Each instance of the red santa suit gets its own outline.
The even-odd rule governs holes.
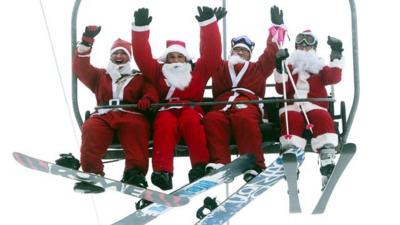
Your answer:
[[[205,125],[208,144],[208,148],[210,152],[210,162],[225,164],[230,162],[230,151],[229,146],[231,135],[235,140],[240,154],[251,153],[255,155],[257,166],[264,169],[265,167],[263,152],[261,147],[262,141],[261,131],[259,127],[262,120],[262,104],[258,105],[250,104],[235,104],[231,105],[216,105],[205,117]],[[272,41],[272,37],[269,36],[266,43],[266,47],[261,55],[256,62],[251,62],[239,63],[234,65],[228,61],[223,61],[216,72],[212,76],[212,90],[215,101],[229,101],[258,100],[264,97],[266,80],[272,73],[275,66],[275,55],[278,49],[277,44]]]
[[[125,157],[125,171],[135,168],[139,169],[146,175],[148,168],[148,142],[150,129],[148,121],[142,113],[142,112],[136,109],[121,109],[107,109],[99,110],[93,114],[83,123],[82,130],[81,163],[83,171],[98,174],[104,175],[103,168],[102,159],[106,152],[108,147],[112,142],[114,135],[117,135],[124,151]],[[145,81],[143,74],[137,72],[132,74],[129,67],[129,74],[123,77],[118,74],[111,75],[106,69],[93,67],[90,63],[90,54],[91,48],[81,45],[75,51],[73,61],[73,71],[77,78],[94,93],[96,97],[97,105],[108,105],[109,101],[136,104],[140,99],[147,98],[152,102],[158,102],[158,95],[156,89],[149,83]],[[131,57],[131,46],[129,42],[118,39],[112,47],[111,53],[121,48]]]
[[[288,67],[291,72],[297,90],[297,94],[287,75],[284,75],[275,71],[276,90],[279,94],[283,94],[283,82],[284,82],[288,99],[311,98],[324,98],[328,96],[325,86],[335,84],[340,82],[343,63],[343,58],[339,60],[335,59],[331,62],[329,66],[325,65],[324,61],[316,55],[315,50],[307,51],[297,50],[287,59]],[[312,150],[317,151],[326,144],[330,144],[336,147],[338,143],[338,137],[335,130],[333,121],[328,111],[329,102],[297,102],[295,103],[288,103],[288,120],[289,132],[287,132],[286,127],[284,108],[280,108],[281,135],[280,139],[282,146],[290,144],[305,149],[306,141],[302,136],[306,127],[304,115],[300,107],[302,107],[308,118],[310,123],[313,125],[312,129],[313,137],[311,141]],[[287,133],[292,137],[284,138]]]
[[[200,57],[195,64],[189,78],[183,86],[178,87],[177,83],[183,83],[174,81],[170,77],[166,76],[165,69],[170,64],[160,62],[153,58],[151,48],[148,40],[150,32],[148,26],[133,26],[132,30],[133,55],[138,66],[144,73],[155,85],[159,93],[160,99],[165,102],[177,103],[182,102],[199,102],[203,101],[203,96],[206,84],[213,71],[215,71],[221,60],[221,51],[220,35],[216,18],[214,17],[200,23]],[[154,122],[153,153],[152,159],[154,171],[173,173],[173,159],[175,146],[182,137],[188,147],[189,155],[192,166],[200,164],[207,164],[209,160],[209,155],[206,146],[206,139],[204,129],[202,122],[203,111],[201,107],[198,106],[194,107],[167,107],[161,108],[157,114]],[[177,41],[168,41],[166,50],[159,60],[165,62],[168,53],[174,52],[178,52],[184,55],[188,61],[191,58],[187,52],[183,42]]]

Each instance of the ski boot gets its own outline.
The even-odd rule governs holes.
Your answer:
[[[256,165],[253,168],[248,170],[244,172],[243,179],[246,181],[244,182],[248,182],[250,181],[260,173],[264,170],[260,167]]]
[[[124,172],[123,177],[121,181],[122,182],[136,186],[144,188],[147,188],[148,186],[146,179],[144,175],[140,169],[136,168],[133,168],[129,170]]]
[[[296,154],[297,149],[301,147],[295,147],[297,146],[290,144],[286,144],[288,145],[283,146],[281,150],[282,157],[285,154]],[[297,180],[299,179],[299,175],[300,173],[299,169],[297,169]],[[284,178],[286,181],[286,176]]]
[[[168,190],[172,189],[173,185],[172,180],[172,174],[167,172],[153,172],[151,176],[151,179],[152,183],[158,187],[163,190]]]
[[[189,183],[191,183],[201,178],[206,175],[205,167],[207,167],[203,164],[198,164],[194,166],[193,167],[188,173]]]
[[[148,186],[145,176],[140,169],[136,168],[133,168],[129,170],[124,172],[123,177],[121,181],[122,182],[136,186],[144,188],[147,188]],[[141,199],[137,202],[135,202],[135,206],[136,210],[140,210],[153,203],[153,202],[143,199]]]
[[[335,157],[336,151],[334,146],[332,145],[324,145],[319,152],[320,162],[321,167],[320,168],[320,172],[322,176],[322,190],[324,190],[327,183],[334,169],[335,165]]]
[[[105,191],[105,189],[101,187],[96,186],[88,182],[82,181],[75,183],[73,189],[75,192],[88,194],[91,193],[101,193]],[[60,158],[55,161],[56,164],[65,167],[72,169],[77,170],[80,168],[80,164],[79,160],[75,158],[71,153],[67,154],[60,154]]]

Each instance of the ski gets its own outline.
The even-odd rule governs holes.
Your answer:
[[[298,194],[297,175],[297,159],[296,154],[292,153],[287,153],[286,151],[283,155],[283,163],[285,175],[286,180],[288,185],[289,205],[289,209],[290,213],[300,213],[301,211],[300,203]]]
[[[348,143],[343,146],[339,159],[321,195],[320,198],[313,211],[312,214],[320,214],[324,213],[326,207],[330,197],[340,177],[347,166],[349,162],[350,162],[356,151],[356,145],[352,143]]]
[[[13,156],[17,162],[26,167],[30,169],[36,170],[47,173],[60,176],[71,179],[79,181],[84,181],[103,188],[116,191],[139,198],[141,198],[164,205],[171,207],[181,206],[187,204],[190,199],[184,196],[179,196],[171,195],[131,185],[97,175],[83,172],[65,167],[49,162],[34,158],[18,152],[14,152]]]
[[[171,193],[171,194],[187,198],[191,198],[210,189],[226,182],[230,182],[237,176],[241,174],[252,167],[255,163],[255,159],[254,155],[242,155],[240,157],[207,175],[192,183],[190,183]],[[112,224],[115,225],[142,225],[147,223],[155,219],[159,216],[167,212],[171,208],[165,205],[154,203],[142,209],[138,210],[124,218]]]
[[[257,197],[261,194],[280,181],[285,175],[284,171],[282,155],[280,155],[277,159],[262,172],[250,181],[244,185],[240,188],[206,216],[195,224],[200,225],[218,225],[222,224],[226,222],[239,211]],[[295,152],[298,160],[299,166],[304,160],[304,156],[305,154],[303,150],[298,147]]]

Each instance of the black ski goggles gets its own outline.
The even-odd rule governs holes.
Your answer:
[[[296,42],[295,40],[296,45],[299,45],[312,46],[316,45],[317,41],[317,40],[314,36],[307,34],[298,34],[296,37]]]
[[[241,43],[246,44],[252,51],[253,49],[255,45],[255,44],[251,39],[246,36],[240,36],[238,37],[232,38],[231,43],[231,45],[232,47],[236,45],[237,44]]]

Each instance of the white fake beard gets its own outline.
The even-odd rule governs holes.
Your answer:
[[[229,56],[228,63],[231,64],[235,65],[238,64],[243,64],[248,61],[244,59],[243,58],[236,54],[232,54],[234,55]]]
[[[325,64],[323,59],[319,57],[314,49],[308,51],[300,50],[295,50],[290,56],[287,61],[287,62],[293,66],[293,73],[307,72],[312,73],[317,73],[322,69]]]
[[[175,87],[181,90],[184,90],[189,84],[192,78],[191,69],[191,64],[189,63],[167,63],[162,66],[162,71],[165,77],[170,84]]]
[[[119,79],[123,73],[125,76],[125,74],[130,75],[131,73],[131,66],[129,62],[124,64],[116,64],[110,61],[106,70],[108,74],[109,74],[113,81]]]

